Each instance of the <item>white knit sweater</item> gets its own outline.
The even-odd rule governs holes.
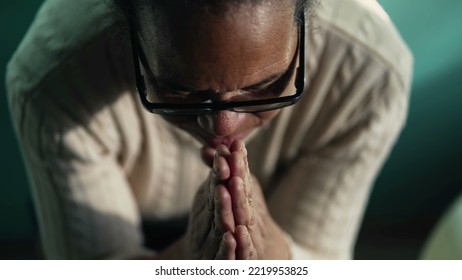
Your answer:
[[[115,21],[102,0],[48,0],[43,5],[29,31],[8,65],[7,87],[12,116],[29,175],[40,224],[41,236],[46,257],[55,259],[120,258],[136,256],[144,251],[140,220],[166,221],[187,214],[196,190],[210,171],[200,160],[198,142],[184,132],[170,125],[161,118],[143,110],[134,89],[131,53],[125,41],[121,42],[114,35],[122,23]],[[407,114],[408,94],[412,71],[412,57],[390,20],[377,3],[371,0],[322,0],[316,18],[307,29],[306,56],[307,82],[303,98],[295,106],[287,108],[266,126],[258,130],[247,142],[251,172],[258,177],[267,196],[271,213],[287,234],[291,244],[292,258],[351,258],[356,236],[373,182],[403,126]]]

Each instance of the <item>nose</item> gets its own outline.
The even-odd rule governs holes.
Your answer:
[[[205,130],[209,133],[219,137],[223,137],[231,135],[237,133],[243,126],[246,113],[239,113],[227,110],[222,110],[224,111],[219,111],[209,114],[199,116],[197,120],[200,127]]]

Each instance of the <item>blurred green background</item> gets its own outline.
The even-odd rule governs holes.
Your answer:
[[[462,111],[459,107],[462,103],[462,1],[451,0],[431,1],[407,0],[381,0],[380,2],[393,20],[413,52],[415,59],[415,68],[409,115],[406,127],[377,181],[363,223],[356,248],[355,257],[361,259],[417,259],[423,245],[437,219],[462,190],[462,147],[459,140],[462,135]],[[5,95],[4,77],[6,64],[25,33],[42,1],[38,0],[19,0],[0,2],[0,84],[0,145],[2,152],[0,163],[1,176],[4,182],[0,187],[0,258],[14,259],[19,258],[33,259],[39,257],[37,229],[25,171],[10,121]]]

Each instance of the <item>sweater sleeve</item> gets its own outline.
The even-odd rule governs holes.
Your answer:
[[[55,259],[128,258],[138,256],[143,252],[138,209],[124,172],[117,159],[117,139],[112,139],[113,146],[107,145],[108,141],[104,137],[111,138],[116,130],[110,116],[110,110],[100,112],[99,120],[107,120],[103,123],[83,125],[79,119],[72,115],[72,108],[55,108],[49,104],[43,105],[43,100],[37,97],[13,99],[11,108],[28,173],[39,220],[42,243],[46,258]],[[101,126],[97,137],[93,132],[91,126]],[[35,95],[41,95],[38,91]]]
[[[323,125],[314,128],[306,133],[298,153],[279,180],[269,200],[269,205],[274,218],[290,236],[288,240],[291,245],[294,258],[351,259],[357,233],[369,194],[375,178],[390,152],[404,124],[407,112],[408,94],[408,84],[403,84],[401,78],[391,71],[381,70],[372,66],[365,66],[360,75],[356,80],[351,92],[346,91],[341,94],[347,96],[344,101],[333,100],[327,101],[331,96],[327,95],[324,104],[317,117],[323,120]],[[364,97],[353,100],[358,95]],[[344,102],[349,104],[339,106]]]
[[[11,108],[15,118],[18,136],[27,168],[40,224],[41,237],[45,256],[52,259],[124,258],[139,256],[143,250],[138,210],[125,175],[118,162],[114,147],[104,147],[99,139],[80,123],[66,110],[44,108],[36,98],[29,98],[25,100],[14,100]],[[101,135],[109,133],[114,129],[109,121],[102,128]]]
[[[370,108],[364,107],[360,108],[362,116],[355,120],[353,124],[342,124],[341,127],[350,127],[327,141],[327,143],[315,150],[310,147],[302,147],[296,159],[290,166],[284,176],[280,179],[277,187],[270,200],[270,208],[275,218],[292,238],[291,242],[294,258],[351,258],[355,240],[372,184],[398,136],[404,123],[407,110],[407,96],[403,90],[397,87],[396,81],[392,79],[387,81],[385,85],[381,83],[369,89],[380,93],[379,98],[369,103]]]
[[[132,142],[136,144],[141,138],[140,132],[136,129],[139,124],[134,106],[135,99],[120,87],[122,74],[114,64],[122,62],[111,57],[109,52],[91,45],[78,55],[60,62],[60,66],[51,72],[39,83],[29,87],[28,77],[36,77],[30,68],[36,66],[33,61],[25,64],[22,56],[16,55],[9,64],[7,83],[11,114],[31,185],[33,197],[39,221],[43,250],[46,258],[55,259],[73,259],[126,258],[139,257],[148,252],[143,247],[139,210],[128,180],[126,167],[122,164],[127,144],[120,134],[120,124],[115,116],[116,112],[124,112],[123,119],[130,123],[136,133],[132,133]],[[36,44],[40,49],[44,44]]]
[[[280,149],[270,151],[279,154],[277,177],[269,183],[268,204],[274,218],[286,232],[293,259],[352,259],[356,238],[369,195],[375,179],[403,128],[407,113],[409,93],[412,74],[412,56],[389,19],[377,3],[363,0],[348,1],[326,0],[321,5],[315,26],[310,29],[307,44],[307,58],[306,67],[309,71],[303,99],[281,117],[279,129],[283,130]]]

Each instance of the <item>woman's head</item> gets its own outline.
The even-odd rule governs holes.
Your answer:
[[[284,9],[288,9],[293,11],[294,19],[300,18],[301,13],[305,13],[309,15],[313,12],[317,3],[317,0],[109,0],[113,4],[117,11],[130,18],[135,18],[139,12],[148,8],[161,9],[167,6],[176,7],[183,7],[191,11],[195,9],[199,9],[206,10],[213,13],[224,13],[228,8],[247,5],[247,7],[262,5],[267,6],[277,4],[283,4]]]
[[[287,0],[198,0],[194,1],[178,0],[140,0],[130,2],[132,6],[121,6],[127,8],[126,14],[136,27],[141,53],[145,58],[144,74],[149,92],[172,92],[181,96],[203,95],[213,102],[222,102],[233,101],[243,95],[263,90],[269,87],[280,90],[282,95],[292,83],[295,78],[298,38],[298,12],[304,7],[305,1]],[[189,132],[205,145],[214,146],[223,143],[229,145],[232,141],[246,137],[250,132],[275,116],[278,110],[259,113],[238,113],[230,111],[219,111],[212,114],[195,117],[166,118],[171,122]]]

